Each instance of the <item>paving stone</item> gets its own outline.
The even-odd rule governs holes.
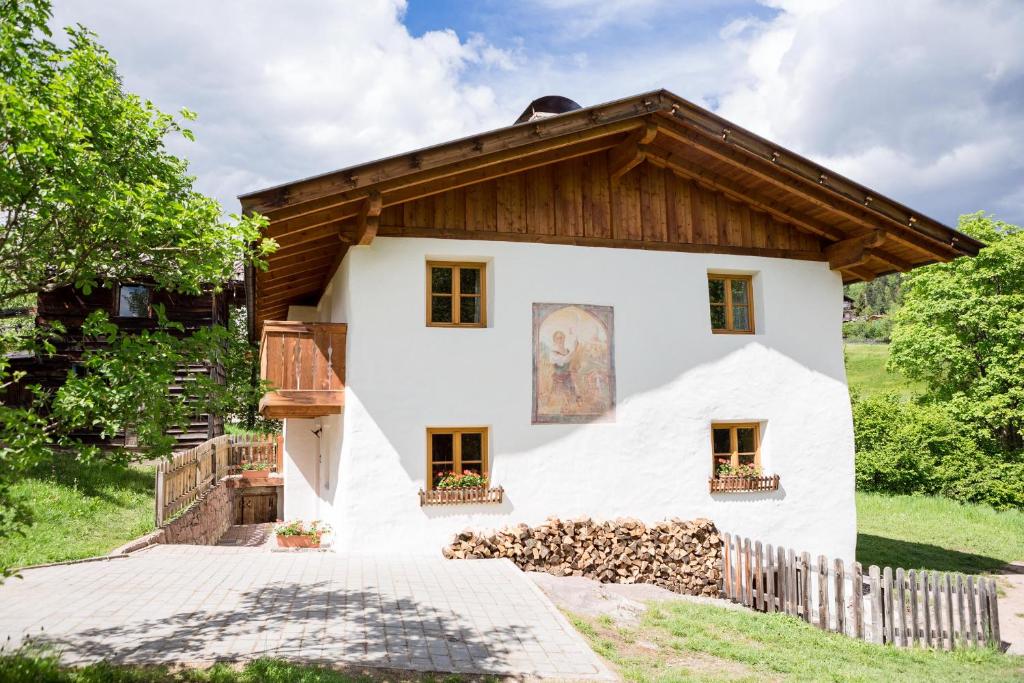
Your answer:
[[[10,638],[13,647],[31,633],[33,641],[57,643],[66,664],[105,660],[138,663],[208,663],[271,656],[297,661],[343,662],[429,671],[608,680],[615,679],[550,601],[508,560],[447,561],[440,558],[349,556],[327,553],[273,553],[255,546],[183,546],[159,545],[117,560],[25,570],[22,578],[0,585],[0,643]]]

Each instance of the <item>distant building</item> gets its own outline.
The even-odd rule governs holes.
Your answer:
[[[844,295],[843,298],[843,307],[842,318],[843,322],[849,322],[854,320],[856,316],[856,312],[854,306],[854,301],[851,297]]]

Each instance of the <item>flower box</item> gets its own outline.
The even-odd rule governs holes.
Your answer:
[[[264,470],[242,470],[240,473],[244,479],[264,479],[270,476],[271,472],[269,468]]]
[[[281,536],[276,536],[277,544],[279,547],[300,548],[319,548],[320,544],[319,539],[309,535]]]
[[[435,489],[428,491],[419,490],[420,506],[478,503],[501,503],[503,499],[503,488],[474,487]]]
[[[711,493],[734,492],[749,492],[772,491],[778,490],[780,478],[778,474],[767,476],[735,475],[722,475],[709,479],[709,489]]]

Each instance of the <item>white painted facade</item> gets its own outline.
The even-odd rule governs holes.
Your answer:
[[[669,252],[488,241],[378,238],[369,246],[351,248],[316,309],[319,321],[348,322],[345,413],[316,420],[285,420],[285,517],[323,520],[334,526],[336,548],[357,551],[437,553],[461,529],[539,523],[549,516],[637,517],[649,523],[666,518],[710,518],[723,530],[817,554],[853,560],[855,547],[854,459],[852,421],[841,343],[842,280],[825,263],[750,256]],[[535,301],[613,306],[617,404],[614,422],[573,425],[531,425],[532,305]],[[427,477],[426,427],[489,426],[490,481],[506,490],[503,504],[421,507],[417,493]],[[425,264],[427,260],[486,261],[488,326],[480,330],[425,326]],[[760,422],[762,470],[781,477],[780,491],[760,493],[709,494],[711,422]],[[715,335],[710,330],[707,272],[753,274],[756,335]]]

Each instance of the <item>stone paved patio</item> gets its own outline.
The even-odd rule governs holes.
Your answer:
[[[447,561],[440,558],[361,557],[312,552],[273,553],[256,547],[153,546],[123,559],[32,569],[0,586],[0,641],[16,647],[26,636],[57,645],[67,663],[105,660],[124,662],[207,664],[217,661],[269,657],[339,665],[352,664],[430,671],[583,679],[615,679],[581,637],[533,583],[506,560]]]

